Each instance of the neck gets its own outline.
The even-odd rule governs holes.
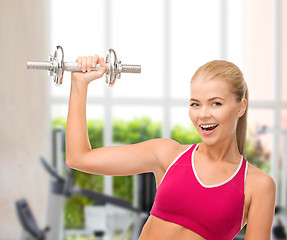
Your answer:
[[[223,140],[225,141],[218,142],[215,144],[210,144],[203,142],[199,144],[199,146],[198,150],[203,154],[210,160],[215,162],[220,161],[237,162],[241,158],[241,154],[239,152],[237,144],[236,135],[234,135],[234,137]]]

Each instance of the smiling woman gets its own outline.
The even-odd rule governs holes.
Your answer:
[[[85,68],[83,72],[72,73],[70,98],[66,134],[66,162],[69,167],[85,172],[103,175],[128,175],[149,172],[153,172],[156,180],[157,190],[155,200],[148,219],[140,236],[139,240],[171,240],[175,239],[214,240],[231,240],[236,236],[247,222],[246,240],[257,239],[270,239],[275,203],[275,184],[271,177],[252,165],[243,157],[244,153],[248,99],[247,85],[239,68],[230,62],[217,60],[209,62],[198,69],[191,80],[191,89],[190,118],[203,140],[201,144],[184,145],[167,138],[154,139],[130,145],[110,146],[95,149],[91,149],[88,136],[85,116],[87,91],[89,83],[103,76],[106,67],[104,62],[96,55],[91,61],[78,60],[78,64]],[[92,67],[92,62],[101,64],[101,69],[96,72],[85,72],[86,68]]]
[[[242,73],[238,67],[231,62],[220,60],[215,60],[200,67],[195,73],[191,82],[190,116],[190,117],[196,128],[202,135],[202,137],[211,135],[215,130],[229,132],[231,137],[237,137],[237,143],[240,154],[244,154],[245,140],[246,136],[247,118],[248,89]],[[211,117],[217,118],[217,122],[209,122]],[[216,125],[210,129],[206,129],[207,125]],[[227,133],[223,135],[225,141],[225,137],[229,135]],[[236,135],[234,134],[234,130],[236,130]]]
[[[194,146],[186,148],[167,168],[158,189],[151,215],[160,219],[177,224],[191,230],[190,232],[183,231],[182,235],[194,239],[233,239],[248,221],[246,239],[270,239],[275,201],[275,185],[273,179],[260,170],[249,164],[243,156],[245,144],[248,98],[248,92],[247,85],[239,68],[231,62],[217,60],[209,62],[198,69],[191,80],[190,118],[202,138],[203,142]],[[143,232],[143,239],[148,239],[144,233],[157,234],[151,225],[154,220],[150,220]],[[180,199],[184,194],[184,200]],[[259,208],[264,206],[264,210]],[[191,164],[192,168],[188,168]]]

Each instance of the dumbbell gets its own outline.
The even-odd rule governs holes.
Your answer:
[[[49,76],[52,76],[56,85],[60,86],[63,81],[63,75],[64,71],[68,71],[73,72],[77,71],[81,72],[83,69],[79,68],[76,62],[64,62],[64,52],[62,46],[57,46],[54,55],[50,55],[49,61],[27,61],[27,69],[34,69],[45,70],[49,71]],[[106,82],[107,86],[113,86],[116,80],[121,78],[121,73],[141,73],[141,65],[122,64],[120,59],[118,59],[116,53],[113,49],[109,49],[106,54],[105,58],[105,62],[107,66],[106,74]],[[100,69],[100,64],[98,64],[91,69],[94,71]]]

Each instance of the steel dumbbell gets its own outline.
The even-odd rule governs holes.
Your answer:
[[[72,72],[77,71],[81,72],[83,69],[79,68],[76,62],[64,62],[64,52],[62,46],[57,46],[54,55],[50,55],[49,61],[27,61],[27,69],[34,69],[45,70],[49,71],[49,76],[52,76],[56,85],[61,85],[63,81],[63,75],[64,71],[68,71]],[[122,64],[120,59],[118,59],[116,54],[113,49],[109,49],[106,54],[105,58],[105,62],[107,66],[106,74],[106,82],[107,86],[113,86],[116,80],[121,78],[121,73],[141,73],[141,65]],[[97,64],[92,70],[98,70],[101,64]]]

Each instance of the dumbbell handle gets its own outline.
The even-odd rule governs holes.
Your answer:
[[[53,65],[51,62],[47,61],[41,61],[43,62],[37,61],[28,61],[27,64],[27,69],[33,69],[46,70],[50,71],[53,69]],[[122,68],[121,71],[123,73],[141,73],[141,66],[139,65],[122,64],[121,67]],[[65,62],[64,65],[64,69],[65,71],[76,72],[81,72],[82,70],[83,69],[77,66],[79,65],[75,62]],[[90,70],[95,71],[99,70],[100,66],[100,64],[98,64]]]
[[[64,65],[64,70],[66,71],[75,72],[82,71],[82,68],[78,67],[78,64],[75,62],[65,62]],[[96,71],[100,69],[100,64],[98,64],[90,70],[95,71]]]
[[[141,67],[142,66],[138,65],[122,64],[121,67],[121,72],[124,73],[141,73]],[[73,72],[76,71],[82,71],[82,69],[78,67],[78,64],[74,62],[65,62],[64,65],[64,70]],[[100,64],[98,64],[90,70],[94,71],[99,70],[100,66]],[[107,71],[109,71],[108,68]],[[109,67],[108,65],[107,68]]]

